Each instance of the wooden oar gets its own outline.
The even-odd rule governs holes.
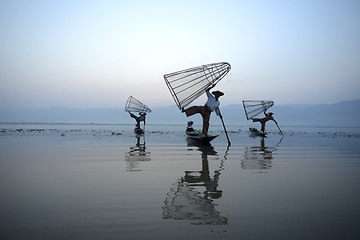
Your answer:
[[[228,144],[228,148],[231,144],[231,143],[229,139],[227,131],[224,123],[222,115],[219,108],[218,107],[219,115],[219,116],[221,120],[223,127],[227,138]]]
[[[281,134],[284,136],[284,135],[277,123],[276,124]]]

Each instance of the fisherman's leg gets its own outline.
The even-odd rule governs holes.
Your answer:
[[[263,121],[261,121],[261,131],[264,132],[265,132],[265,122]]]
[[[198,113],[201,113],[203,106],[193,106],[183,111],[185,112],[187,117],[191,116]]]
[[[206,112],[202,114],[203,120],[203,126],[202,133],[206,135],[207,135],[209,127],[209,123],[210,117],[211,112]]]
[[[208,158],[206,153],[203,153],[201,154],[202,158],[202,169],[200,177],[201,180],[205,182],[209,182],[211,181],[209,167]]]
[[[139,129],[140,129],[140,121],[137,121],[136,127]]]

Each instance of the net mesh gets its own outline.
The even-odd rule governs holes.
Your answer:
[[[243,105],[247,119],[248,120],[253,118],[261,113],[265,111],[274,105],[274,102],[270,100],[243,100]]]
[[[201,225],[224,225],[228,224],[228,217],[222,216],[220,212],[216,210],[215,205],[212,200],[206,198],[194,187],[184,183],[179,179],[177,183],[173,184],[172,188],[170,190],[164,203],[163,210],[163,219],[184,220],[189,220],[196,221],[192,224]]]
[[[230,71],[231,67],[229,63],[223,62],[218,63],[214,63],[200,66],[172,73],[166,74],[164,76],[165,81],[169,89],[171,94],[179,108],[180,109],[188,105],[204,93],[208,88],[217,83]]]
[[[144,104],[138,100],[131,96],[128,97],[125,107],[125,111],[130,112],[151,112],[151,109]]]

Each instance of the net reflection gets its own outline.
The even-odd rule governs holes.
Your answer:
[[[136,141],[137,141],[135,146],[130,147],[130,151],[125,155],[125,160],[127,164],[127,171],[141,171],[141,169],[139,169],[139,163],[142,162],[146,161],[150,161],[150,152],[146,151],[145,140],[145,135],[138,135],[137,133],[136,137]]]
[[[164,202],[163,213],[163,219],[186,220],[196,221],[191,223],[197,225],[225,225],[229,222],[227,217],[221,216],[220,212],[216,210],[213,199],[217,199],[222,197],[222,190],[218,190],[219,177],[223,168],[223,161],[221,161],[220,168],[214,171],[213,177],[211,176],[209,168],[208,156],[217,156],[217,153],[210,144],[195,145],[201,152],[201,158],[202,162],[201,166],[201,170],[185,170],[185,175],[176,181],[172,186]],[[190,144],[188,146],[190,147],[195,146]]]

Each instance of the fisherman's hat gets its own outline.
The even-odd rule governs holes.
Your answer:
[[[270,112],[267,114],[272,115],[275,113]]]
[[[218,90],[214,91],[211,93],[215,96],[223,96],[224,94],[224,93]]]

